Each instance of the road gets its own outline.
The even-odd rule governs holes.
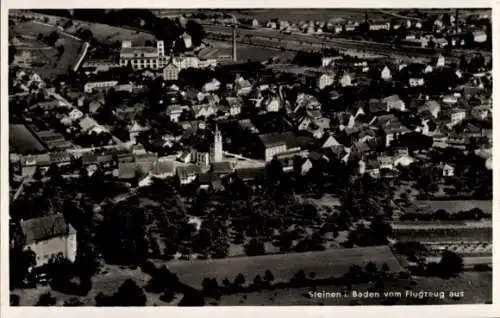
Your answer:
[[[398,49],[391,44],[374,42],[362,40],[355,40],[340,38],[325,38],[325,36],[311,35],[297,33],[287,34],[268,29],[248,29],[238,28],[238,41],[244,43],[250,40],[259,40],[263,46],[263,40],[269,41],[275,43],[274,47],[278,47],[284,43],[294,44],[297,50],[310,50],[312,45],[318,47],[329,47],[343,49],[359,49],[380,54],[384,53],[389,54],[399,53],[412,56],[432,56],[445,51],[439,50],[424,49],[407,46],[403,46]],[[203,24],[204,28],[208,36],[212,35],[227,36],[232,36],[232,27],[230,26],[207,24]],[[454,49],[450,54],[451,57],[459,57],[464,54],[469,55],[476,53],[481,53],[487,58],[491,58],[491,52],[483,51]]]

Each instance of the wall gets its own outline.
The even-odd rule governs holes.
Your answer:
[[[36,267],[41,266],[45,264],[49,261],[51,257],[61,253],[70,260],[74,261],[76,254],[76,233],[67,237],[57,237],[42,241],[33,243],[26,246],[26,248],[30,248],[34,252],[36,253]],[[68,247],[72,249],[71,251],[68,251]]]

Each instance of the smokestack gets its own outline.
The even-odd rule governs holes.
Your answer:
[[[235,25],[233,25],[232,40],[232,57],[234,62],[237,62],[237,44],[236,40],[237,34],[236,35],[237,30],[237,26]]]

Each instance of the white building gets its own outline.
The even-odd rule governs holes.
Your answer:
[[[436,65],[436,67],[441,68],[445,66],[445,61],[446,63],[445,57],[442,55],[441,54],[438,58]]]
[[[202,91],[205,92],[210,92],[219,90],[221,84],[217,79],[213,78],[210,82],[206,83],[202,88]]]
[[[134,69],[143,69],[147,68],[156,69],[161,69],[167,64],[168,60],[165,54],[165,49],[163,41],[157,41],[156,47],[133,47],[131,41],[122,41],[122,47],[120,53],[120,66],[125,66],[129,65]]]
[[[75,262],[77,251],[77,234],[75,229],[67,222],[62,214],[56,214],[47,216],[25,220],[20,222],[22,237],[20,243],[24,250],[30,250],[36,254],[36,263],[35,267],[39,267],[48,263],[52,259],[59,255],[71,262]]]
[[[84,92],[87,93],[92,93],[96,91],[105,91],[117,86],[118,85],[118,81],[99,81],[97,82],[89,82],[84,85]]]
[[[392,74],[390,70],[386,65],[381,72],[381,79],[385,81],[388,81],[392,79]]]
[[[330,74],[323,74],[318,78],[317,83],[317,87],[321,90],[322,90],[327,87],[334,84],[334,77]]]

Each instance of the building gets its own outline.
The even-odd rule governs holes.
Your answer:
[[[391,23],[387,22],[385,23],[378,23],[370,24],[369,26],[369,30],[372,31],[389,30],[390,30]]]
[[[168,63],[163,70],[163,79],[166,81],[174,81],[178,80],[178,78],[180,70],[175,64],[171,63]]]
[[[83,63],[82,68],[95,68],[96,73],[97,72],[105,72],[112,68],[115,68],[120,67],[119,61],[114,60],[102,59],[90,59],[92,60],[88,60]]]
[[[264,134],[258,135],[264,149],[264,158],[266,162],[270,161],[276,156],[284,153],[296,151],[300,151],[300,147],[298,146],[294,135],[290,131],[285,133],[276,133]]]
[[[400,99],[398,95],[392,95],[382,99],[381,101],[386,105],[388,113],[391,110],[405,111],[406,109],[405,103]]]
[[[184,69],[193,68],[199,68],[200,59],[196,56],[192,55],[185,55],[183,56],[174,56],[171,61],[179,70],[180,71]]]
[[[412,87],[417,87],[424,86],[425,83],[424,78],[420,77],[411,77],[413,78],[409,78],[409,86]]]
[[[36,267],[44,265],[57,256],[61,256],[71,262],[75,262],[77,251],[77,234],[75,229],[67,222],[61,213],[52,215],[36,218],[20,222],[21,234],[21,243],[24,249],[33,251],[36,255]]]
[[[180,37],[180,38],[183,42],[185,48],[188,49],[192,48],[193,44],[192,41],[192,37],[188,34],[185,31]]]
[[[388,81],[392,79],[392,74],[388,66],[385,66],[381,72],[381,79],[385,81]]]
[[[210,153],[211,163],[214,163],[221,162],[223,158],[223,141],[221,133],[216,124],[214,136],[214,143],[210,149]]]
[[[143,69],[148,68],[156,70],[157,69],[162,69],[167,62],[167,58],[165,55],[165,47],[163,41],[157,41],[156,47],[133,47],[131,41],[122,41],[122,47],[120,53],[120,66],[125,66],[129,65],[134,69]]]
[[[210,164],[210,153],[206,152],[199,151],[195,151],[194,154],[194,160],[195,164],[204,168],[209,166]]]
[[[211,81],[203,85],[202,90],[204,92],[210,92],[219,90],[221,84],[217,79],[213,78]]]
[[[166,113],[169,118],[171,122],[179,122],[179,119],[182,114],[184,110],[184,108],[180,105],[169,105],[167,108]]]
[[[96,91],[106,91],[117,86],[118,85],[118,81],[99,81],[97,82],[87,82],[84,86],[84,92],[87,93],[92,93]]]
[[[181,185],[186,185],[191,183],[196,180],[199,171],[198,167],[193,165],[188,165],[190,166],[181,166],[177,167],[176,172],[178,178]]]
[[[465,119],[467,114],[466,110],[461,108],[457,108],[452,111],[450,115],[451,117],[451,124],[454,125],[459,123]]]
[[[342,87],[345,87],[352,86],[352,78],[348,73],[344,73],[344,75],[340,78],[339,83]]]
[[[474,42],[481,43],[483,43],[487,41],[487,35],[484,31],[480,30],[476,30],[478,31],[474,31],[473,34]]]
[[[325,73],[320,75],[317,81],[317,87],[321,90],[322,90],[329,86],[334,84],[334,78],[332,75],[328,74]]]
[[[440,55],[437,60],[436,65],[436,67],[441,68],[445,66],[446,61],[444,56],[442,55]]]

